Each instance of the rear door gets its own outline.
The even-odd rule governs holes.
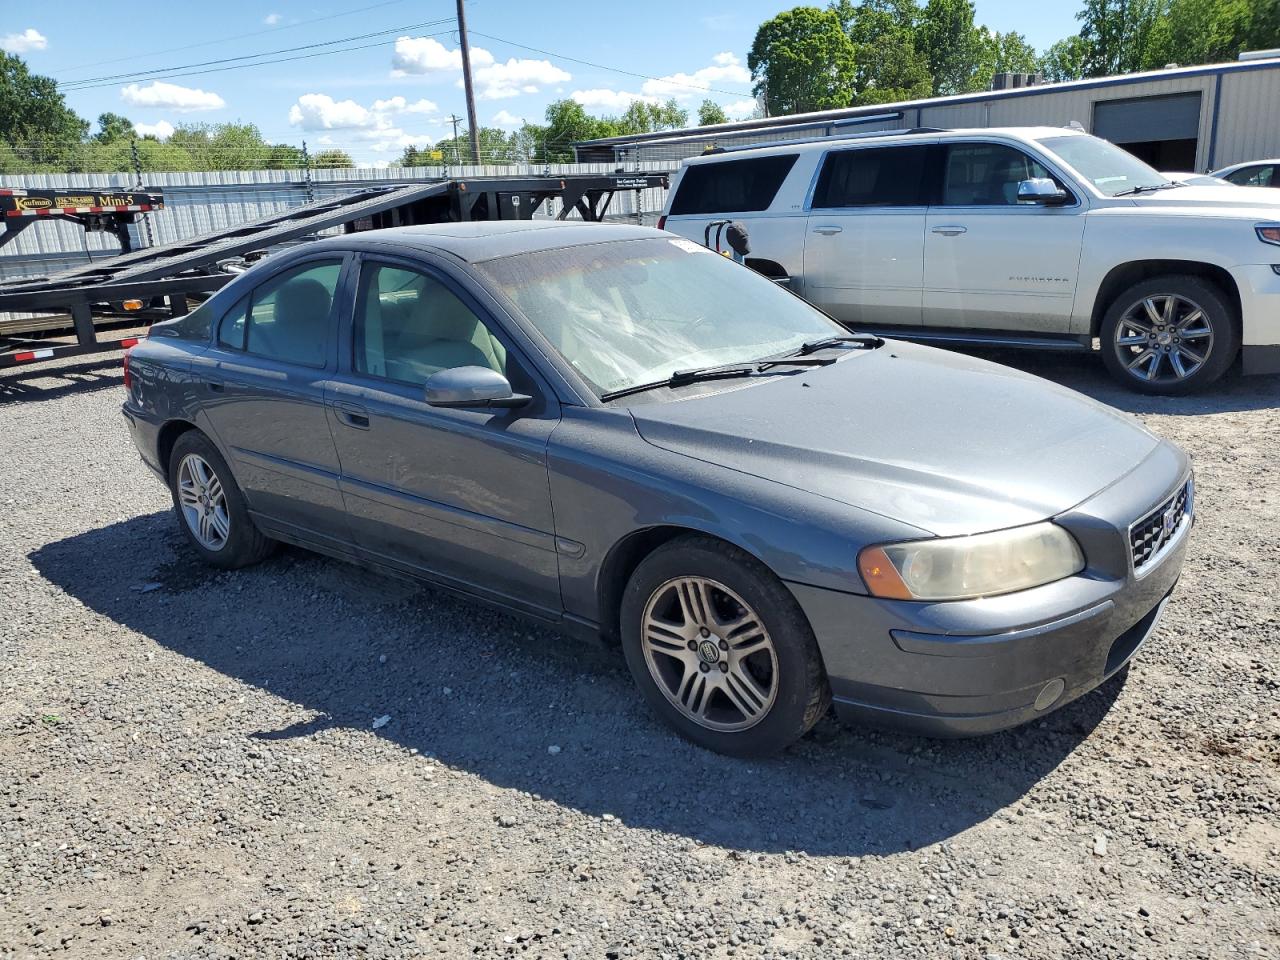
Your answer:
[[[419,262],[364,256],[352,320],[343,330],[340,368],[328,396],[331,421],[342,466],[342,488],[354,536],[361,550],[372,558],[538,614],[559,615],[561,608],[554,530],[546,462],[547,439],[559,420],[559,403],[515,349],[509,336],[473,295],[445,271]],[[434,408],[425,402],[424,383],[437,370],[468,365],[486,366],[506,375],[516,392],[532,395],[532,403],[516,410]]]
[[[1065,186],[1042,162],[1021,150],[1004,143],[969,141],[944,144],[939,202],[929,210],[925,237],[924,326],[973,330],[1003,330],[1047,334],[1069,334],[1085,222],[1083,202],[1077,196],[1061,207],[1018,203],[1018,182],[1032,178],[1050,178]]]
[[[236,479],[254,513],[294,537],[326,547],[350,543],[338,481],[338,460],[324,405],[325,382],[335,369],[337,316],[349,258],[331,254],[306,258],[270,275],[220,318],[214,348],[193,361],[193,371],[211,427],[229,458]]]
[[[829,151],[822,161],[810,206],[804,250],[804,295],[839,321],[849,324],[915,326],[920,325],[924,259],[924,227],[927,209],[926,183],[931,147],[927,143],[895,146],[863,147]]]

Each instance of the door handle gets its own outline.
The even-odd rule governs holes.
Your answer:
[[[961,225],[940,225],[932,228],[932,233],[947,236],[954,236],[966,233],[968,229]]]
[[[339,420],[349,426],[359,429],[369,429],[370,422],[367,410],[363,407],[355,404],[344,402],[334,402],[333,407]]]
[[[210,392],[221,393],[224,391],[224,383],[220,381],[212,380],[206,382],[206,387]]]
[[[819,234],[826,236],[834,235],[842,232],[842,227],[835,225],[822,225],[813,228],[813,232]]]

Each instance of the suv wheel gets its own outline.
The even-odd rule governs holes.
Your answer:
[[[1165,275],[1137,283],[1119,294],[1107,310],[1100,333],[1104,361],[1114,377],[1131,388],[1152,394],[1184,394],[1206,387],[1224,375],[1238,352],[1240,344],[1239,324],[1229,300],[1217,285],[1193,276]]]
[[[179,437],[170,455],[169,478],[175,513],[186,537],[204,561],[214,566],[230,569],[246,566],[261,560],[271,552],[276,544],[262,535],[249,516],[247,505],[225,460],[207,437],[194,429]]]
[[[727,544],[707,537],[682,537],[657,549],[638,566],[625,591],[621,612],[624,653],[634,678],[651,707],[682,736],[703,747],[735,756],[754,757],[777,753],[807,732],[827,709],[830,694],[817,646],[806,618],[787,589],[755,559]]]

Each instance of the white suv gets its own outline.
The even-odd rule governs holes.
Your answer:
[[[749,230],[748,265],[777,278],[843,323],[910,339],[1090,350],[1098,336],[1107,366],[1122,382],[1145,392],[1180,394],[1220,378],[1243,348],[1244,373],[1280,373],[1280,194],[1224,186],[1200,187],[1174,183],[1108,141],[1066,128],[1018,128],[950,131],[927,130],[780,144],[712,153],[687,160],[676,176],[659,227],[714,246],[726,220],[742,221]]]

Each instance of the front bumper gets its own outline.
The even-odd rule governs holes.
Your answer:
[[[1124,480],[1058,520],[1080,539],[1091,564],[1081,574],[1028,591],[971,601],[922,603],[881,599],[788,583],[809,618],[823,656],[840,718],[936,736],[967,736],[993,732],[1026,723],[1089,692],[1125,666],[1154,632],[1180,573],[1194,517],[1190,512],[1161,551],[1158,560],[1136,575],[1128,558],[1128,526],[1185,482],[1185,459],[1175,448],[1163,446],[1158,454]],[[1154,488],[1149,481],[1162,473],[1166,479]]]

